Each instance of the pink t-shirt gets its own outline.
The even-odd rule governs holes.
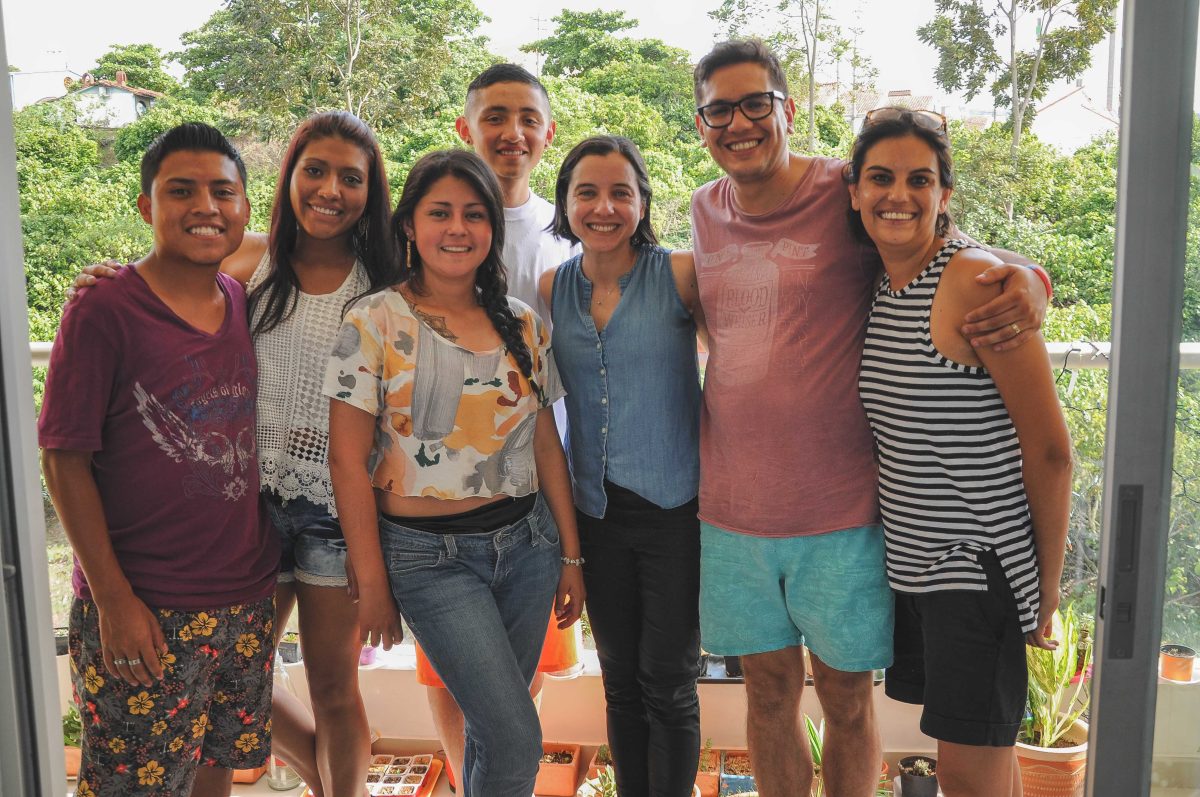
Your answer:
[[[211,336],[187,324],[163,303],[134,268],[125,268],[112,280],[101,280],[83,299],[68,304],[53,348],[39,425],[39,443],[42,448],[93,452],[92,466],[116,558],[136,594],[151,607],[179,609],[219,608],[266,598],[273,592],[279,557],[278,539],[258,510],[259,480],[255,439],[256,364],[247,328],[243,287],[226,275],[217,275],[227,301],[223,326]],[[77,561],[72,580],[77,596],[91,597]]]
[[[720,528],[760,536],[795,536],[821,533],[879,522],[873,443],[856,385],[874,281],[881,267],[876,251],[854,239],[847,222],[848,192],[840,174],[844,161],[814,157],[792,196],[771,212],[753,217],[736,207],[732,183],[726,176],[695,191],[692,202],[693,234],[700,296],[710,336],[701,421],[700,518]]]

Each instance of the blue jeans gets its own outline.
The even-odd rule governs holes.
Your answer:
[[[380,518],[381,543],[391,588],[401,612],[437,672],[464,713],[466,732],[462,792],[467,797],[530,797],[542,752],[540,720],[528,690],[536,668],[561,570],[559,532],[541,495],[527,517],[509,526],[482,534],[437,534],[404,527]]]

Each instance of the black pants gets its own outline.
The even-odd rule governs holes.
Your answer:
[[[696,684],[699,673],[699,525],[696,499],[676,509],[663,510],[632,492],[607,482],[608,508],[603,521],[578,513],[588,613],[602,671],[607,707],[607,728],[619,793],[624,797],[689,797],[695,779],[700,745],[699,706]]]

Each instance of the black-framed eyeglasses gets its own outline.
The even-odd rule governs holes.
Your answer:
[[[935,111],[923,109],[912,109],[890,106],[873,109],[865,114],[863,124],[864,128],[878,123],[899,120],[908,115],[916,125],[935,132],[947,133],[947,122],[946,117]]]
[[[747,120],[754,121],[765,118],[771,114],[776,100],[782,101],[786,98],[778,89],[747,96],[736,102],[718,101],[697,108],[697,113],[705,124],[711,128],[726,128],[732,123],[735,109],[739,109]]]

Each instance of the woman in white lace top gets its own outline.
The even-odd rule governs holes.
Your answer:
[[[320,393],[325,367],[347,304],[359,295],[397,278],[388,222],[390,196],[378,143],[365,123],[345,112],[327,112],[310,117],[296,129],[281,165],[269,237],[260,236],[253,247],[244,246],[221,267],[248,285],[251,325],[259,366],[257,442],[264,504],[282,538],[283,554],[277,591],[277,628],[281,632],[293,605],[297,606],[313,713],[291,695],[277,691],[273,704],[275,749],[299,771],[316,795],[360,794],[369,756],[370,734],[356,676],[360,646],[355,607],[347,591],[346,548],[334,505],[328,467],[328,400]]]

